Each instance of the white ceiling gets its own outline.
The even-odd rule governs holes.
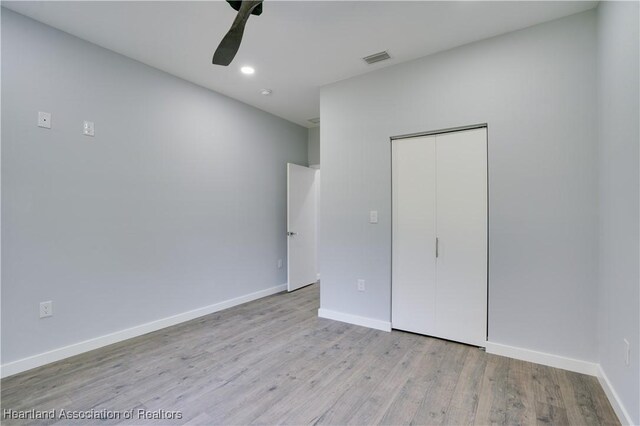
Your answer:
[[[210,64],[213,52],[233,21],[236,13],[225,1],[183,1],[175,2],[153,1],[132,2],[128,1],[39,1],[3,1],[2,6],[169,73],[226,95],[306,127],[313,126],[306,120],[319,116],[319,88],[327,84],[468,43],[583,11],[595,7],[598,2],[554,1],[523,2],[331,1],[277,1],[265,0],[263,15],[250,17],[239,53],[228,68]],[[393,59],[369,66],[360,58],[386,49]],[[241,65],[252,65],[257,71],[251,77],[238,72]],[[272,96],[262,96],[258,91],[263,88],[273,89]]]

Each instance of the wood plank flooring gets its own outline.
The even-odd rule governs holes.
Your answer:
[[[289,294],[278,294],[10,377],[0,381],[3,424],[186,424],[193,425],[232,424],[317,424],[356,425],[382,424],[515,425],[565,424],[582,425],[613,425],[619,423],[603,391],[594,377],[487,354],[476,348],[447,341],[396,331],[389,333],[318,318],[319,286],[314,285]],[[11,420],[4,415],[6,409],[19,411],[56,409],[57,418],[46,420]],[[71,412],[98,413],[120,413],[120,419],[59,419],[61,409]],[[151,415],[164,415],[163,419],[138,418],[138,410]],[[124,413],[133,413],[132,419],[124,419]]]

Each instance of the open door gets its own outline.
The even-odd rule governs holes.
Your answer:
[[[288,163],[287,168],[287,224],[288,256],[287,260],[288,274],[288,291],[292,291],[313,283],[317,281],[317,259],[316,255],[317,245],[317,201],[316,170],[310,168]]]

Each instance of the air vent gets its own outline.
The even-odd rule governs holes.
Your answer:
[[[389,59],[390,59],[390,55],[386,51],[382,51],[365,57],[363,59],[367,64],[371,64]]]
[[[317,118],[308,119],[309,122],[313,124],[317,124],[316,125],[320,123],[320,119],[319,117]]]

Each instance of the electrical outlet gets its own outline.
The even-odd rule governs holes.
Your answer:
[[[277,264],[278,269],[281,269],[283,266],[283,261],[282,259],[278,259]]]
[[[630,365],[630,345],[628,339],[624,338],[623,341],[625,345],[625,365]]]
[[[94,122],[88,121],[84,121],[83,124],[83,133],[84,135],[93,137],[95,135],[95,131]]]
[[[369,212],[369,223],[373,224],[377,224],[378,222],[378,211],[373,210]]]
[[[50,317],[53,315],[52,308],[52,301],[46,301],[40,303],[40,318]]]
[[[365,280],[363,279],[358,279],[357,283],[357,287],[358,291],[363,292],[364,292],[366,288],[365,287]]]

